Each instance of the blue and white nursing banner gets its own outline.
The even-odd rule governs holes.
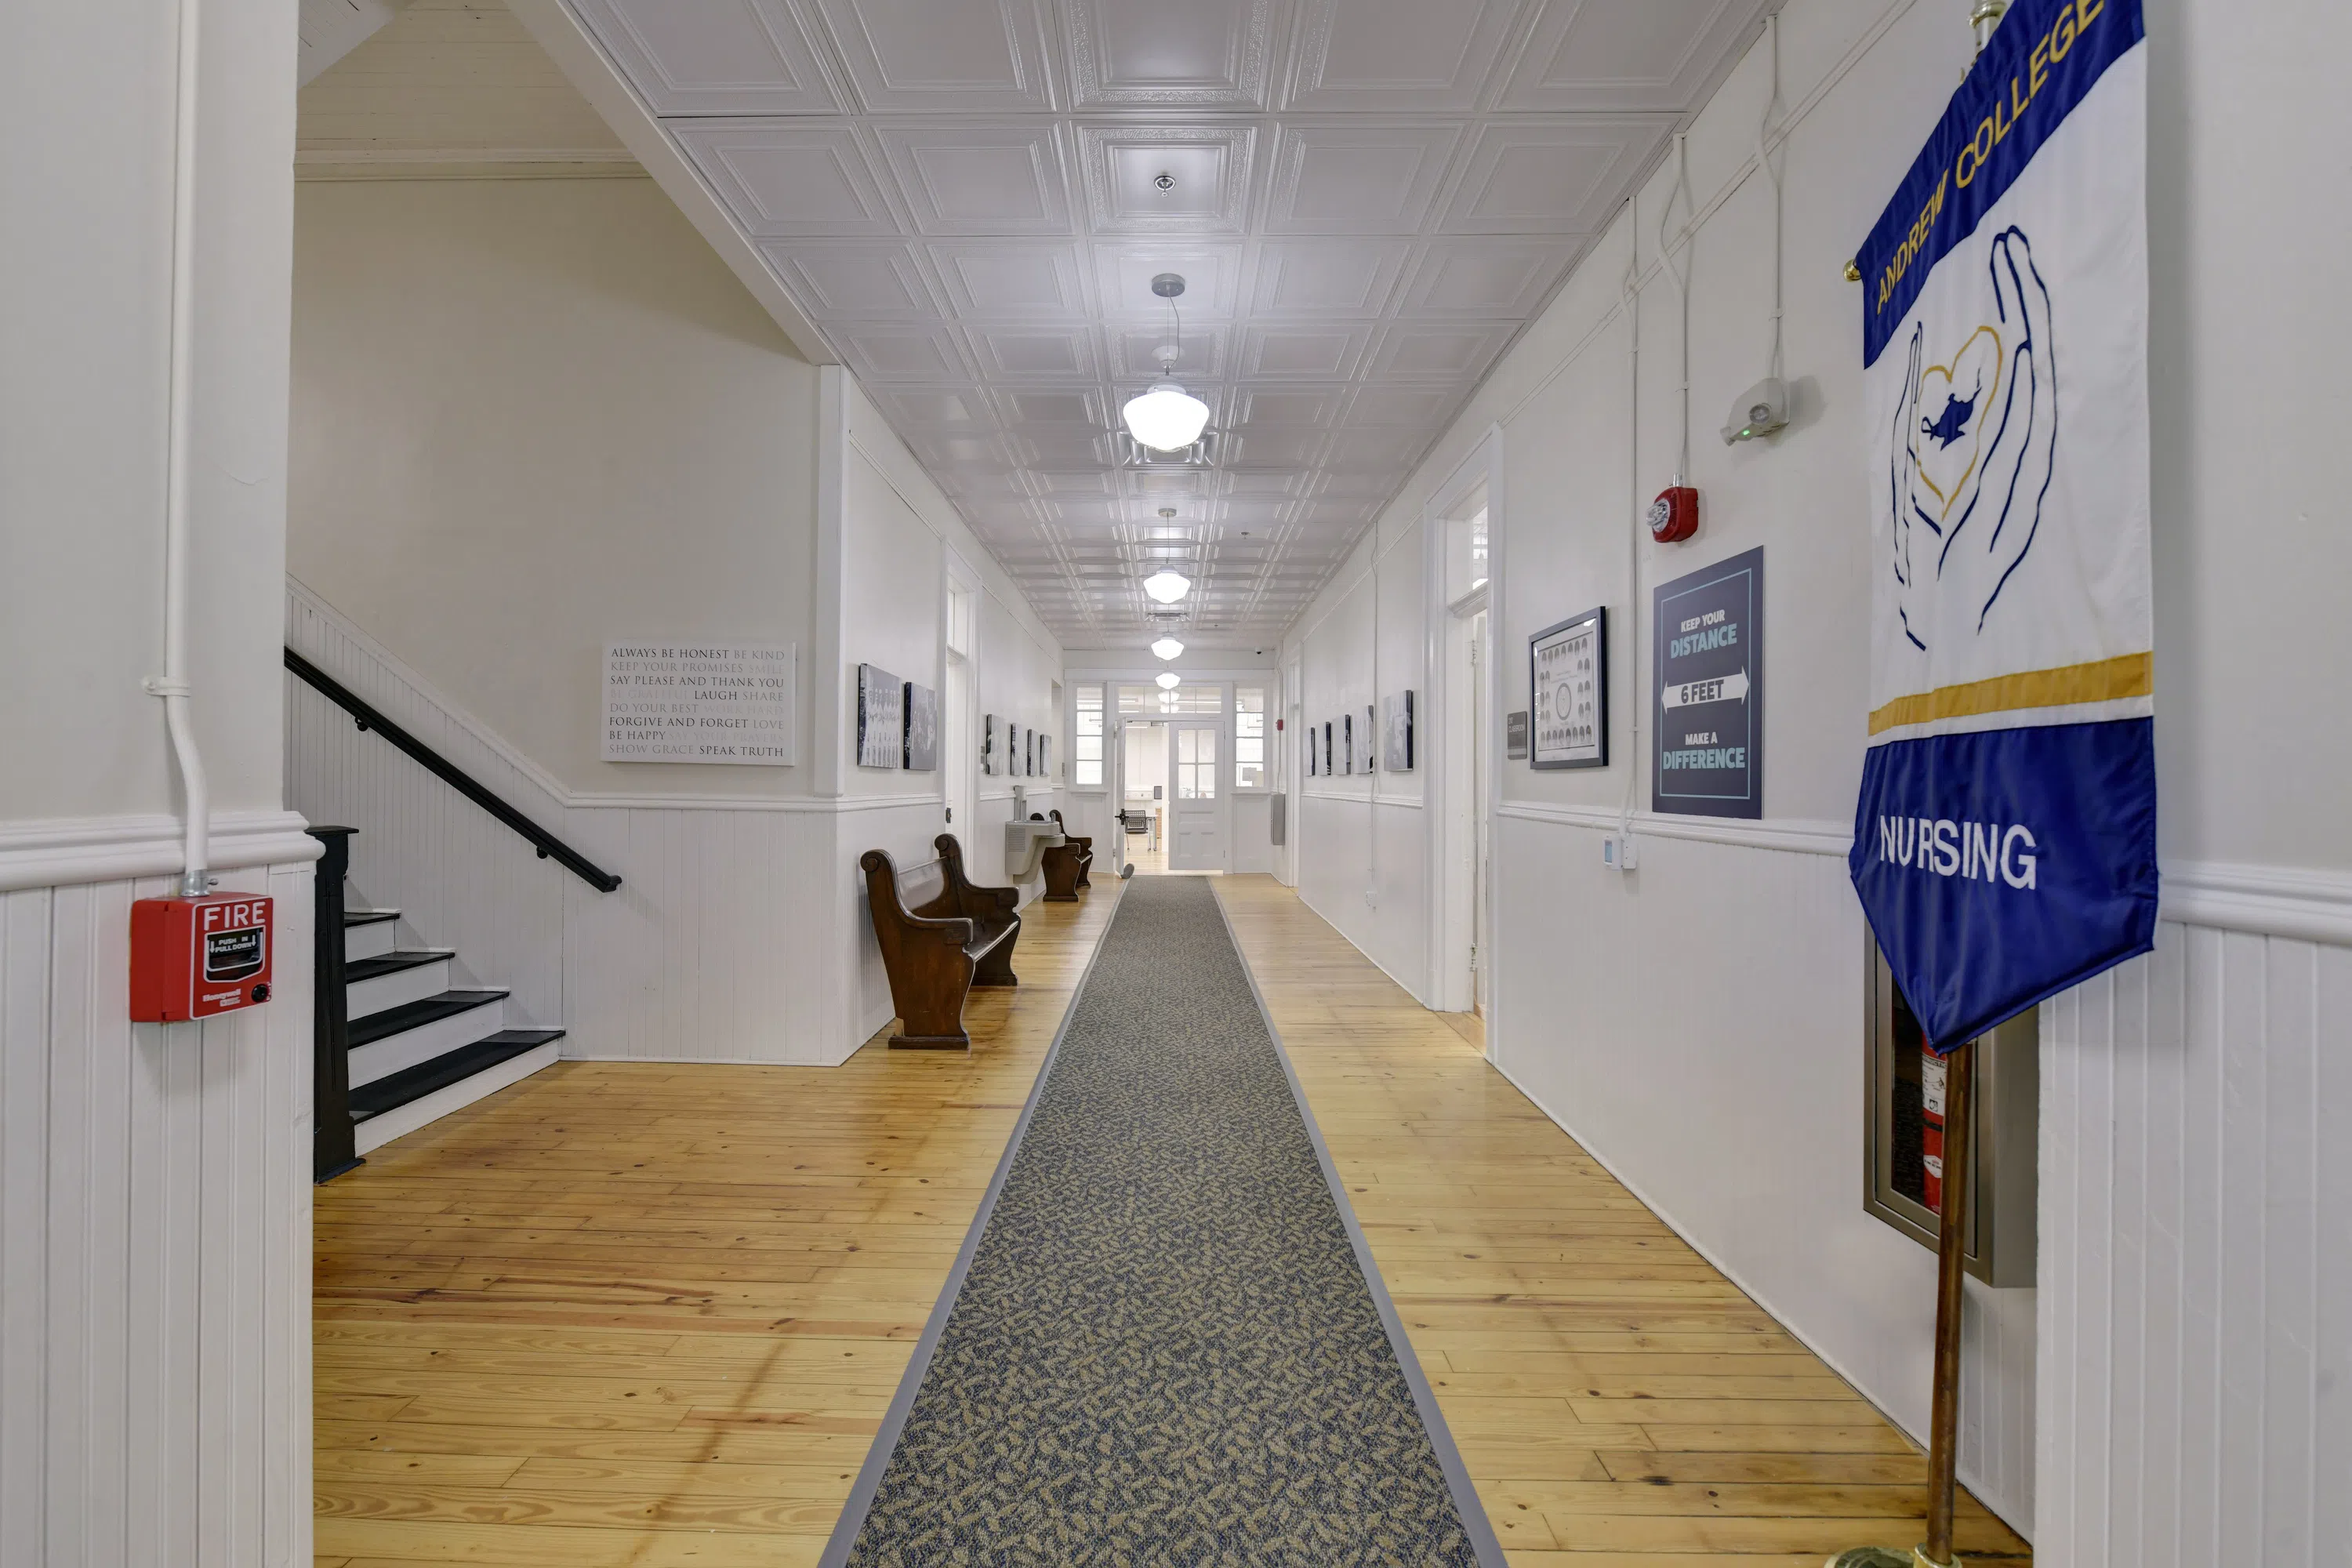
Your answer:
[[[1864,247],[1865,406],[1872,431],[1873,637],[1869,738],[1849,868],[1896,981],[1937,1050],[1947,1051],[2046,997],[2151,946],[2158,903],[2150,599],[2144,27],[2139,0],[2019,0],[1996,30]]]

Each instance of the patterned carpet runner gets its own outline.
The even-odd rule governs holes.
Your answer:
[[[1500,1567],[1501,1555],[1363,1251],[1214,897],[1204,879],[1166,877],[1129,881],[964,1251],[824,1560],[826,1568],[931,1568],[935,1565],[1226,1565]]]

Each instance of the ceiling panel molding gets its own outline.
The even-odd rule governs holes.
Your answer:
[[[1678,112],[1691,105],[1770,6],[1770,0],[1545,0],[1527,46],[1519,52],[1501,89],[1496,107],[1510,111],[1646,110]]]
[[[1385,112],[1464,112],[1477,107],[1522,6],[1519,0],[1303,0],[1298,41],[1280,108]]]
[[[846,107],[825,74],[816,47],[785,0],[573,0],[574,9],[639,89],[655,113],[663,116],[771,116],[837,115]]]
[[[829,241],[762,241],[761,251],[785,283],[812,310],[833,319],[856,317],[874,321],[936,321],[948,314],[914,247],[902,242]]]
[[[1051,13],[1046,0],[814,0],[860,105],[869,113],[983,113],[1003,110],[1051,110],[1056,104],[1049,65]]]
[[[1065,145],[1054,123],[1030,121],[955,121],[934,122],[879,122],[873,128],[918,231],[925,235],[1064,236],[1073,233]]]
[[[1034,318],[1063,323],[1087,319],[1095,314],[1087,288],[1087,266],[1075,243],[980,239],[936,241],[926,247],[954,311],[963,319],[1025,320]]]
[[[1163,302],[1152,291],[1151,281],[1158,274],[1173,271],[1186,279],[1186,289],[1177,302],[1183,321],[1230,318],[1237,313],[1246,250],[1243,242],[1203,244],[1179,237],[1155,240],[1097,242],[1094,247],[1102,310],[1111,316],[1140,317],[1162,310]]]
[[[1531,319],[1588,243],[1583,237],[1564,239],[1483,237],[1434,240],[1419,247],[1407,273],[1397,311],[1401,319]]]
[[[676,130],[680,145],[755,239],[900,236],[902,227],[867,153],[849,125],[837,123],[811,124],[766,121],[688,121]]]
[[[1172,6],[1162,0],[1063,0],[1073,104],[1077,110],[1265,108],[1276,10],[1275,0],[1185,0]]]
[[[827,329],[847,364],[861,381],[877,386],[908,383],[961,382],[973,379],[978,373],[961,345],[955,328],[949,324],[923,325],[897,322],[830,322]]]
[[[1398,235],[1422,232],[1462,133],[1460,124],[1286,124],[1277,127],[1269,175],[1265,233],[1278,235]]]
[[[1623,197],[1631,180],[1671,132],[1675,121],[1672,116],[1593,115],[1589,116],[1497,119],[1481,125],[1468,150],[1438,231],[1444,235],[1540,235],[1577,237],[1597,233]]]
[[[1094,231],[1107,235],[1169,234],[1192,236],[1245,233],[1252,190],[1258,128],[1250,124],[1080,124],[1080,159]]]
[[[1386,312],[1412,249],[1404,240],[1267,240],[1261,245],[1251,289],[1249,315],[1252,321],[1379,318]]]
[[[963,329],[984,378],[996,383],[1096,381],[1103,376],[1098,329],[1090,324],[1039,323],[966,323]]]

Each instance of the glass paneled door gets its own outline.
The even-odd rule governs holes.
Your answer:
[[[1221,871],[1226,868],[1223,792],[1219,788],[1219,756],[1222,724],[1176,721],[1171,725],[1171,791],[1169,869],[1172,871]]]

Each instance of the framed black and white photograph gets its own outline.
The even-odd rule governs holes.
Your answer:
[[[1311,726],[1307,730],[1305,751],[1307,762],[1307,773],[1309,777],[1320,775],[1318,749],[1315,729]]]
[[[1001,721],[997,715],[985,714],[982,730],[981,770],[983,776],[999,776],[1003,769],[1003,750]]]
[[[939,708],[937,690],[908,681],[904,688],[904,732],[903,766],[907,771],[935,772],[938,763]]]
[[[1351,776],[1359,771],[1354,744],[1354,723],[1352,714],[1343,714],[1339,721],[1339,770],[1342,774]]]
[[[1375,710],[1372,705],[1367,704],[1357,717],[1356,736],[1356,756],[1358,772],[1369,775],[1374,773],[1378,769],[1379,758]]]
[[[1037,771],[1038,775],[1050,781],[1053,776],[1051,755],[1051,734],[1045,734],[1038,737],[1036,747]]]
[[[1534,634],[1529,642],[1532,745],[1531,767],[1540,771],[1604,767],[1608,762],[1606,607],[1597,607]]]
[[[1334,761],[1334,723],[1327,720],[1320,726],[1323,767],[1326,775],[1335,774]]]
[[[861,663],[857,669],[857,763],[861,766],[898,771],[902,765],[905,740],[903,710],[905,682],[875,666]]]
[[[1019,777],[1024,774],[1024,730],[1017,722],[1009,722],[1007,728],[1006,776]]]
[[[1037,774],[1036,757],[1036,732],[1034,726],[1024,729],[1023,776],[1034,777]]]
[[[1412,771],[1414,766],[1414,691],[1409,689],[1386,699],[1382,732],[1383,751],[1382,766],[1391,772]]]

